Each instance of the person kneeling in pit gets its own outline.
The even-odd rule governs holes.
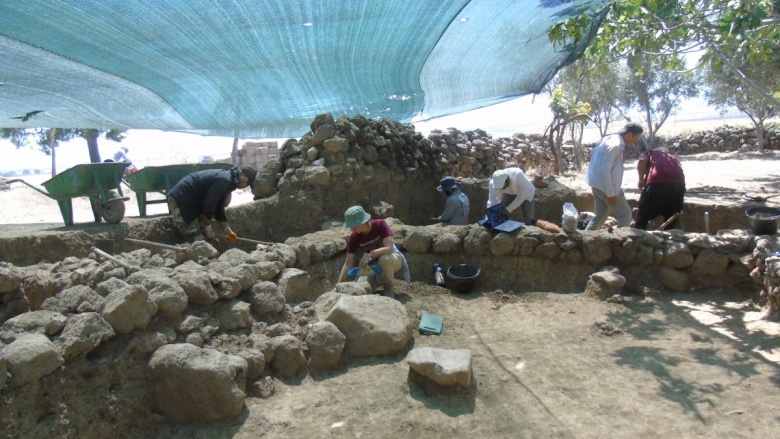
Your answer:
[[[213,218],[217,221],[229,242],[234,243],[239,239],[229,226],[225,210],[230,201],[231,195],[235,189],[248,187],[253,183],[256,177],[256,170],[250,166],[238,166],[229,170],[209,169],[191,173],[175,184],[168,194],[168,206],[175,226],[184,238],[193,241],[202,240],[215,241],[215,236],[212,226]]]
[[[347,281],[349,269],[356,266],[367,267],[370,261],[375,260],[377,265],[381,268],[381,274],[368,276],[369,282],[374,289],[377,278],[381,280],[383,295],[394,299],[394,290],[393,279],[396,272],[403,270],[404,280],[410,282],[408,265],[404,256],[393,243],[393,233],[388,224],[382,219],[374,219],[360,206],[352,206],[345,213],[344,227],[352,229],[347,244],[347,252],[346,259],[339,276],[338,283]],[[358,252],[362,253],[359,264],[355,264],[355,259]]]

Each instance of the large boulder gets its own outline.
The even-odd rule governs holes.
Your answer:
[[[326,369],[331,368],[338,364],[346,342],[346,338],[333,323],[326,321],[321,321],[312,324],[306,339],[310,354],[309,363],[312,368],[317,369]]]
[[[310,277],[307,272],[296,268],[288,268],[290,269],[285,269],[279,281],[279,288],[281,292],[286,300],[296,302],[311,299],[314,292],[310,286]]]
[[[694,262],[694,258],[688,246],[684,243],[670,240],[666,244],[663,261],[664,264],[673,268],[685,268],[691,266]]]
[[[90,312],[74,315],[69,318],[61,335],[56,341],[56,344],[59,348],[65,359],[86,355],[97,347],[104,341],[111,339],[115,336],[115,332],[111,325],[97,313]]]
[[[449,386],[457,384],[467,387],[471,384],[472,370],[472,352],[468,349],[443,349],[426,347],[412,349],[408,354],[406,360],[412,370],[430,379],[441,386]]]
[[[187,294],[181,286],[174,280],[166,276],[160,275],[155,275],[139,279],[134,283],[147,289],[148,297],[158,306],[158,311],[171,320],[178,318],[184,311],[188,304],[188,298]]]
[[[701,274],[715,276],[719,276],[726,272],[729,262],[728,256],[719,252],[711,250],[703,250],[697,255],[691,270],[695,274]]]
[[[103,318],[113,327],[115,331],[122,334],[126,334],[138,329],[144,329],[149,323],[152,317],[158,310],[157,306],[153,301],[149,299],[148,294],[145,288],[139,285],[130,285],[126,287],[111,293],[106,297],[106,301],[100,311]]]
[[[220,328],[226,330],[231,330],[247,328],[251,328],[254,322],[254,320],[251,315],[250,307],[249,303],[237,300],[231,300],[219,308],[216,313],[216,317],[220,323]]]
[[[41,310],[24,313],[12,318],[3,323],[2,329],[10,331],[14,333],[37,333],[51,336],[59,333],[65,325],[67,318],[61,313],[55,311]]]
[[[76,285],[62,291],[58,294],[43,301],[41,309],[57,312],[64,314],[71,314],[79,312],[94,312],[98,310],[105,300],[96,292],[88,286],[84,285]]]
[[[399,302],[391,298],[372,295],[358,296],[341,295],[326,315],[325,320],[332,322],[346,338],[346,350],[349,354],[359,357],[392,355],[406,347],[412,337],[412,323],[403,305]]]
[[[246,360],[237,356],[223,354],[213,349],[201,348],[188,343],[164,345],[155,351],[149,362],[150,387],[154,406],[170,420],[181,422],[219,422],[233,419],[242,412],[246,396],[245,391],[246,371],[248,366]]]
[[[604,230],[597,231],[589,231],[582,233],[582,244],[583,254],[588,262],[599,264],[603,263],[612,258],[612,250],[610,240],[610,236],[608,232]]]
[[[6,363],[7,370],[11,375],[11,384],[17,386],[35,382],[58,369],[64,363],[64,359],[56,346],[43,334],[26,334],[21,336],[2,350],[1,355]]]
[[[4,263],[0,263],[0,294],[11,292],[17,289],[21,285],[23,276],[20,270],[12,265]]]
[[[189,304],[203,306],[210,305],[216,302],[219,298],[218,294],[212,285],[210,276],[204,271],[202,267],[196,268],[197,264],[188,265],[188,268],[181,268],[188,264],[183,264],[177,268],[174,279],[181,287],[187,295]]]
[[[297,338],[291,335],[282,335],[271,339],[271,344],[273,348],[273,354],[271,362],[271,367],[285,377],[294,377],[301,371],[306,364],[306,359],[304,354],[302,342]]]
[[[606,270],[594,273],[590,276],[586,286],[586,293],[599,299],[604,300],[616,294],[621,294],[622,290],[626,283],[625,277],[621,275],[616,271]]]
[[[284,297],[281,293],[278,286],[272,282],[268,281],[259,281],[250,289],[249,296],[252,311],[260,316],[268,314],[283,312],[286,302]]]

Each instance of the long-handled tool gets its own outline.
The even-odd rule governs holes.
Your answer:
[[[129,238],[126,238],[123,240],[143,246],[176,251],[184,251],[187,249],[181,246],[171,245],[165,244],[142,240]]]
[[[659,226],[658,230],[664,231],[666,227],[667,227],[673,223],[676,219],[682,215],[682,211],[680,211],[671,216],[671,217],[662,224]]]
[[[125,262],[118,259],[111,255],[96,247],[92,247],[92,251],[96,254],[124,268],[129,273],[133,273],[139,271],[140,267],[131,265]]]
[[[245,238],[238,237],[236,241],[240,242],[257,245],[262,245],[266,247],[273,245],[273,243]],[[225,236],[222,236],[218,235],[220,239],[227,240],[229,239]]]

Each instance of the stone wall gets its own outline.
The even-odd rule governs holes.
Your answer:
[[[756,128],[752,127],[733,127],[726,125],[710,131],[703,131],[670,137],[658,137],[662,144],[670,149],[673,154],[694,154],[708,152],[729,152],[740,151],[744,152],[757,150]],[[780,127],[770,125],[765,133],[767,143],[765,149],[770,150],[780,150]]]
[[[646,287],[678,291],[686,291],[692,288],[709,287],[730,288],[736,290],[755,291],[764,280],[751,278],[750,273],[756,266],[757,254],[768,248],[780,249],[780,237],[755,236],[745,230],[722,230],[716,235],[694,233],[647,231],[625,228],[609,232],[605,230],[592,232],[551,233],[536,227],[528,227],[512,233],[493,233],[478,225],[460,226],[408,226],[391,221],[397,242],[405,250],[413,281],[432,282],[432,264],[436,262],[446,266],[466,263],[480,265],[482,272],[478,285],[481,290],[499,289],[519,291],[583,291],[589,275],[606,265],[617,266],[627,279],[626,292],[640,293]],[[331,287],[343,262],[343,253],[330,249],[333,231],[325,231],[287,240],[286,244],[295,250],[297,257],[296,267],[308,270],[313,266],[323,265],[318,270],[324,277],[312,276],[313,281],[326,289]],[[327,253],[336,256],[327,259]]]

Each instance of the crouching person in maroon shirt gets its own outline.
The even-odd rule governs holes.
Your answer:
[[[352,229],[347,244],[347,256],[338,279],[339,283],[347,280],[349,269],[356,266],[365,267],[371,262],[381,267],[381,274],[374,276],[373,274],[369,275],[369,282],[374,285],[373,281],[378,277],[383,287],[383,295],[394,299],[393,284],[395,273],[404,269],[404,278],[409,281],[408,267],[404,257],[393,243],[393,233],[388,224],[382,219],[374,219],[360,206],[353,206],[346,211],[344,227]],[[358,263],[355,262],[357,253],[361,255]]]

